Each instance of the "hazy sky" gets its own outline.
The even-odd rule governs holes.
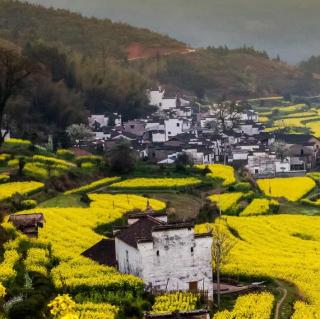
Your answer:
[[[226,44],[231,47],[236,47],[244,44],[253,45],[258,48],[267,50],[272,55],[280,54],[283,59],[294,62],[307,58],[311,55],[320,55],[320,0],[29,0],[29,2],[38,3],[48,6],[66,8],[86,15],[126,22],[135,26],[146,27],[178,39],[196,47],[205,47],[211,45],[217,46]]]

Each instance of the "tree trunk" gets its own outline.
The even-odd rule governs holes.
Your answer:
[[[220,309],[220,305],[221,301],[220,294],[221,290],[220,283],[220,266],[218,263],[216,268],[217,278],[217,301],[219,311]]]

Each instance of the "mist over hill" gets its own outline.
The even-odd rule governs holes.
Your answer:
[[[195,1],[191,0],[55,0],[28,0],[29,2],[38,3],[48,6],[67,8],[86,15],[126,22],[135,26],[146,27],[158,32],[163,33],[196,47],[227,45],[232,48],[241,46],[245,44],[254,46],[258,49],[265,50],[273,57],[280,53],[281,58],[289,62],[294,63],[320,53],[320,22],[318,17],[320,10],[320,2],[316,0],[303,1],[299,0],[204,0]]]

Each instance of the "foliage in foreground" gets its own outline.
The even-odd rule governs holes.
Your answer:
[[[233,310],[229,311],[225,310],[226,311],[219,312],[214,315],[213,319],[270,319],[272,313],[274,301],[274,296],[268,292],[264,292],[259,294],[250,294],[239,297],[238,298],[235,305]]]
[[[191,293],[183,292],[177,292],[173,293],[170,293],[163,295],[155,297],[155,302],[152,308],[152,313],[162,313],[178,311],[187,311],[196,310],[199,304],[200,300],[200,296]]]

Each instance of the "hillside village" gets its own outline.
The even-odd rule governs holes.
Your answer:
[[[92,114],[88,120],[90,126],[94,133],[94,144],[106,151],[110,150],[117,141],[122,140],[129,142],[132,148],[140,159],[156,164],[174,164],[179,156],[185,155],[191,164],[205,164],[222,163],[231,165],[237,168],[246,167],[254,177],[303,176],[308,171],[315,169],[318,163],[320,140],[311,134],[294,134],[279,132],[265,132],[265,126],[260,122],[258,113],[249,103],[237,102],[234,110],[222,110],[223,104],[202,105],[198,102],[194,103],[195,97],[185,97],[175,93],[168,94],[165,89],[159,88],[155,90],[149,90],[150,104],[158,108],[157,112],[147,117],[123,122],[120,115],[112,114],[114,126],[109,126],[109,117],[102,114]]]

